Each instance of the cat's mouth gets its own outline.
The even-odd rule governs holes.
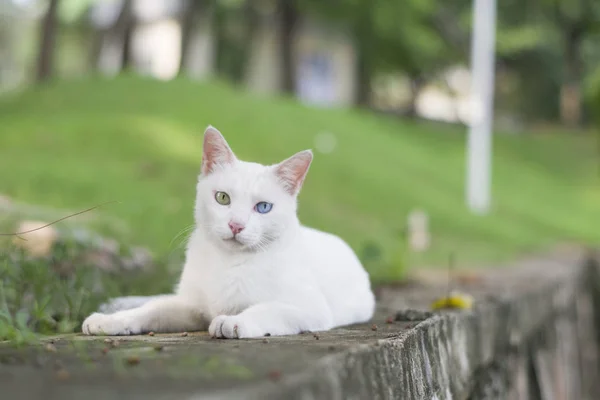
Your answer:
[[[237,237],[233,236],[228,238],[223,239],[224,241],[225,242],[235,246],[238,247],[246,246],[246,244],[245,244],[238,239]]]
[[[225,242],[231,250],[240,251],[248,251],[252,252],[256,250],[255,246],[251,245],[253,244],[246,243],[240,240],[240,238],[233,236],[234,237],[224,238],[223,240],[224,244]]]

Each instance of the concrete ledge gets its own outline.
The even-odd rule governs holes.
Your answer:
[[[383,399],[387,398],[412,399],[599,399],[598,330],[600,279],[596,260],[545,259],[526,263],[518,269],[488,272],[484,279],[495,288],[480,284],[477,307],[471,312],[446,313],[428,318],[412,329],[369,346],[356,347],[345,353],[323,359],[302,376],[276,387],[261,387],[255,393],[257,398],[339,399],[344,398]]]
[[[527,260],[513,268],[487,270],[469,280],[462,288],[476,297],[476,307],[470,312],[448,312],[430,315],[426,312],[431,301],[445,292],[447,283],[443,278],[423,285],[381,290],[377,314],[372,325],[349,327],[315,335],[307,334],[289,337],[231,341],[212,340],[204,333],[182,335],[163,335],[123,338],[117,347],[104,343],[104,339],[73,336],[55,340],[56,352],[41,348],[18,350],[0,347],[0,387],[8,398],[17,398],[156,399],[254,398],[309,399],[547,399],[589,400],[600,398],[598,352],[600,301],[600,278],[596,261],[586,261],[578,251],[565,254],[554,254],[545,259]],[[403,321],[407,309],[421,311],[422,319]],[[386,323],[387,318],[399,312],[399,321]]]

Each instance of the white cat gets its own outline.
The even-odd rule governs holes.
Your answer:
[[[344,241],[333,235],[302,226],[297,217],[297,198],[313,157],[311,150],[303,151],[276,165],[268,166],[238,160],[219,131],[210,126],[205,130],[201,172],[197,186],[195,213],[196,227],[188,242],[185,264],[175,294],[157,296],[149,299],[131,298],[134,309],[127,305],[127,298],[117,299],[116,307],[122,309],[112,314],[94,313],[83,322],[82,330],[85,334],[128,335],[149,332],[174,332],[208,330],[211,336],[219,338],[245,338],[297,334],[303,331],[323,331],[335,327],[368,321],[374,313],[375,303],[368,275],[352,250]]]

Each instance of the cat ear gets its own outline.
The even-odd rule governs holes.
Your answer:
[[[275,173],[287,192],[291,195],[296,195],[300,190],[304,181],[313,158],[313,154],[311,150],[304,150],[285,160],[275,166]]]
[[[215,128],[209,125],[204,132],[203,151],[201,170],[202,175],[207,175],[213,172],[217,168],[224,165],[230,164],[236,161],[236,157],[230,148],[222,134]]]

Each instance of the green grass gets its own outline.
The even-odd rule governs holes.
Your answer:
[[[599,243],[600,193],[597,178],[598,157],[592,136],[580,134],[496,135],[494,144],[493,211],[486,217],[470,215],[464,204],[464,164],[465,130],[434,124],[408,122],[357,111],[312,109],[284,99],[260,99],[220,83],[200,84],[181,79],[166,83],[126,76],[113,80],[91,79],[55,83],[0,100],[0,192],[22,201],[71,209],[86,208],[109,200],[121,201],[102,209],[101,214],[123,220],[127,227],[126,238],[133,243],[147,245],[161,256],[174,250],[173,238],[191,222],[195,183],[200,164],[202,131],[208,123],[220,128],[240,158],[265,163],[274,163],[300,150],[314,147],[315,134],[328,131],[337,137],[337,148],[332,154],[317,154],[300,198],[300,216],[303,223],[341,235],[360,253],[366,244],[375,243],[382,252],[383,258],[367,264],[375,281],[397,276],[392,265],[401,246],[401,235],[407,213],[415,207],[427,211],[431,217],[432,247],[425,255],[410,258],[414,263],[442,265],[452,251],[460,263],[478,264],[508,260],[524,252],[543,249],[563,241]]]
[[[45,260],[34,260],[19,251],[3,252],[0,256],[0,341],[7,340],[17,345],[34,342],[39,334],[67,333],[78,330],[83,319],[97,308],[99,304],[110,296],[118,294],[127,280],[132,281],[124,276],[114,280],[96,268],[82,265],[69,274],[62,277],[57,271],[62,260],[68,259],[74,255],[75,247],[70,245],[56,249],[52,258]]]

